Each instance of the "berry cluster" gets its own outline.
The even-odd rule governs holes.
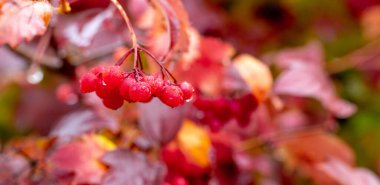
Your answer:
[[[168,80],[164,80],[162,75],[146,75],[141,70],[137,70],[127,73],[119,66],[115,65],[116,66],[99,66],[92,68],[89,73],[84,74],[80,80],[80,92],[85,93],[96,92],[96,95],[102,99],[104,106],[115,110],[119,108],[123,105],[124,100],[130,102],[149,102],[153,97],[157,97],[164,103],[171,107],[176,107],[182,105],[187,100],[191,99],[194,92],[192,85],[187,82],[183,82],[179,84],[175,84]]]
[[[257,101],[252,94],[248,94],[236,99],[229,99],[223,98],[213,99],[197,98],[195,102],[194,101],[194,106],[199,110],[203,112],[203,116],[200,121],[208,125],[212,131],[217,131],[225,124],[230,121],[235,120],[241,126],[245,126],[249,124],[251,114],[257,107]]]

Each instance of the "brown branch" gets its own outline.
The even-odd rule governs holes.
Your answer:
[[[135,33],[132,25],[124,9],[120,3],[119,4],[118,0],[111,0],[112,4],[113,3],[120,13],[124,20],[127,25],[127,27],[130,33],[132,44],[132,48],[136,48],[138,46],[136,34]]]

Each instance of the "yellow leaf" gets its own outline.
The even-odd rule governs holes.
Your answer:
[[[69,13],[71,10],[71,8],[69,2],[68,2],[65,0],[61,0],[59,5],[58,8],[58,12],[61,14]]]
[[[233,65],[237,70],[243,79],[249,87],[260,103],[261,102],[263,101],[267,98],[272,86],[273,81],[272,76],[268,67],[260,61],[250,55],[246,54],[244,54],[237,56],[234,60]]]
[[[192,121],[188,120],[185,120],[182,127],[179,132],[178,135],[177,139],[180,150],[193,162],[201,167],[207,167],[210,163],[209,157],[209,153],[211,148],[211,141],[209,136],[207,132],[202,128],[196,125]]]
[[[364,36],[369,40],[379,38],[380,36],[380,6],[378,5],[379,6],[374,6],[366,10],[361,18],[361,23],[363,31]]]
[[[108,151],[111,150],[115,149],[116,147],[116,145],[110,140],[106,137],[102,135],[95,135],[94,137],[94,141],[102,148]]]

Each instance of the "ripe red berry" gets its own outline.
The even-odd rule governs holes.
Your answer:
[[[120,95],[124,98],[124,100],[131,102],[133,101],[130,99],[129,92],[130,87],[136,84],[137,83],[135,79],[132,77],[128,77],[126,78],[125,78],[123,82],[121,84],[119,90]]]
[[[168,86],[172,84],[170,80],[163,80],[163,86]]]
[[[123,98],[120,96],[115,96],[111,97],[103,98],[102,101],[103,105],[108,108],[111,109],[115,110],[119,108],[123,105]]]
[[[109,86],[105,84],[101,84],[96,87],[96,95],[102,99],[108,98],[111,97],[118,96],[122,97],[121,96],[119,93],[119,89],[109,87]]]
[[[100,73],[103,73],[106,69],[106,67],[102,65],[97,65],[99,66],[96,66],[90,70],[91,73],[97,75]]]
[[[185,178],[178,176],[176,177],[174,177],[170,185],[188,185],[188,183]]]
[[[83,75],[80,80],[80,92],[85,93],[87,93],[92,92],[96,90],[96,86],[100,83],[100,79],[98,79],[96,75],[92,73],[87,73]]]
[[[144,81],[148,83],[150,87],[151,91],[151,94],[156,96],[160,93],[159,92],[163,85],[163,81],[159,76],[155,75],[148,75],[144,77]]]
[[[185,100],[189,100],[192,96],[194,92],[194,90],[193,86],[189,83],[185,81],[185,82],[180,83],[179,86],[183,93],[183,97]]]
[[[177,86],[171,85],[167,86],[164,86],[161,92],[160,93],[160,97],[159,95],[160,100],[171,107],[176,107],[183,104],[184,102],[182,90]]]
[[[145,82],[143,82],[139,81],[141,82],[136,82],[136,83],[129,87],[129,96],[132,101],[145,102],[149,102],[152,98],[152,96],[149,84]]]
[[[118,88],[123,81],[125,77],[125,73],[121,68],[120,66],[111,66],[107,68],[106,69],[102,75],[103,80],[105,84],[111,88]]]

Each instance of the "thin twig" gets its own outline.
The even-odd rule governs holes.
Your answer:
[[[111,0],[111,1],[119,11],[122,16],[124,20],[127,25],[127,27],[130,33],[132,44],[132,48],[134,48],[138,47],[137,38],[131,23],[124,9],[120,3],[119,4],[118,0]]]
[[[117,66],[118,66],[122,65],[126,58],[130,55],[134,48],[132,48],[128,50],[127,53],[126,53],[114,64]]]
[[[172,79],[175,84],[177,83],[177,81],[173,75],[158,61],[156,57],[147,50],[141,47],[138,48],[141,50],[149,56],[160,66],[161,70],[164,70]]]

